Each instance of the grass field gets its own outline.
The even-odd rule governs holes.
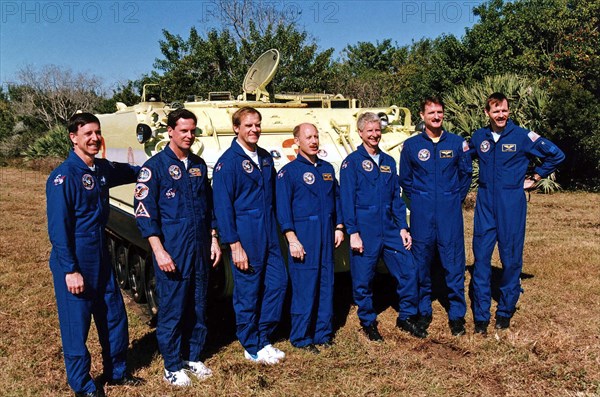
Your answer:
[[[336,319],[338,326],[334,347],[316,355],[294,350],[285,338],[285,329],[276,345],[289,354],[284,364],[270,367],[257,365],[244,361],[241,347],[234,337],[229,302],[213,304],[206,364],[214,370],[214,377],[183,390],[173,389],[162,380],[162,361],[156,350],[154,330],[146,324],[147,318],[126,296],[130,326],[129,364],[135,374],[147,382],[138,388],[107,387],[107,396],[484,396],[600,396],[600,194],[561,193],[553,195],[531,195],[522,282],[524,291],[509,331],[474,337],[471,313],[467,314],[467,335],[457,338],[450,335],[445,311],[438,302],[434,302],[434,318],[428,339],[417,340],[397,330],[389,283],[385,278],[378,283],[381,331],[386,340],[383,344],[371,344],[360,332],[355,308],[349,299],[347,274],[336,279]],[[0,396],[70,396],[63,363],[54,295],[48,263],[50,247],[47,235],[44,190],[46,174],[12,168],[0,168]],[[88,343],[93,359],[92,375],[97,377],[102,371],[96,333],[92,330]],[[467,263],[473,263],[471,249],[472,211],[465,211]],[[493,265],[500,267],[496,253]]]

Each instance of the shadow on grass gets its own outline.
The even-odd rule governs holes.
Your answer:
[[[493,266],[491,268],[492,272],[491,277],[491,288],[492,300],[498,302],[500,298],[500,285],[503,273],[503,269],[499,267]],[[473,302],[473,275],[474,265],[470,265],[465,268],[471,276],[469,284],[468,293],[471,302]],[[526,273],[521,272],[520,276],[521,282],[521,294],[523,294],[524,290],[522,281],[536,277],[532,274]]]
[[[207,336],[203,358],[209,358],[218,352],[222,347],[226,346],[237,339],[235,333],[235,316],[233,310],[231,298],[218,299],[216,298],[210,298],[207,303],[206,324],[208,329]],[[146,311],[142,311],[141,316],[147,320],[148,332],[141,338],[132,341],[132,346],[128,351],[128,359],[127,363],[128,369],[132,372],[144,367],[148,367],[151,363],[155,354],[159,354],[156,336],[156,316],[149,316]]]
[[[350,309],[353,304],[352,291],[352,286],[350,272],[342,272],[340,273],[335,273],[334,286],[333,308],[334,312],[333,317],[333,328],[334,338],[337,331],[345,325]],[[281,341],[289,339],[291,328],[291,319],[290,315],[291,299],[291,289],[288,284],[287,291],[283,307],[282,318],[273,338],[277,341]]]
[[[218,353],[220,349],[237,341],[235,318],[231,297],[227,298],[210,298],[207,305],[207,322],[208,332],[204,356],[208,358]],[[352,282],[350,272],[335,273],[334,296],[334,334],[346,324],[353,303],[352,290]],[[396,293],[397,283],[391,275],[387,274],[376,273],[373,282],[373,300],[375,309],[378,314],[386,310],[390,307],[398,311],[398,297]],[[132,347],[129,351],[128,367],[133,370],[149,366],[154,356],[158,351],[155,333],[153,330],[143,337],[133,342]],[[449,310],[448,291],[444,276],[444,271],[437,256],[432,266],[432,302],[437,300],[447,312]],[[275,341],[288,340],[290,332],[290,289],[288,288],[284,304],[281,322],[274,335]],[[502,268],[492,267],[492,299],[498,301],[500,292],[499,285],[502,275]],[[521,279],[528,279],[535,276],[521,272]],[[155,319],[149,321],[150,328],[155,327]],[[473,266],[467,266],[467,270],[472,276]],[[472,300],[472,289],[469,285],[469,294]]]
[[[128,349],[127,367],[129,371],[134,372],[141,368],[148,367],[151,363],[155,354],[157,355],[158,349],[155,330],[149,330],[143,337],[132,341],[132,346]]]

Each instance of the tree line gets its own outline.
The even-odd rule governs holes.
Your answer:
[[[163,29],[163,37],[158,43],[162,56],[155,60],[152,70],[138,79],[121,85],[108,96],[102,93],[99,79],[94,76],[84,76],[49,65],[36,70],[26,67],[19,72],[17,83],[9,85],[7,92],[0,91],[0,157],[20,155],[27,151],[33,156],[44,153],[31,151],[32,138],[54,130],[54,136],[60,136],[58,128],[74,110],[81,109],[102,113],[113,112],[117,101],[131,105],[140,100],[141,87],[146,83],[159,83],[168,101],[183,101],[191,97],[205,98],[210,91],[231,91],[234,95],[241,92],[244,75],[254,60],[267,49],[277,48],[282,55],[278,72],[268,88],[273,92],[321,92],[338,93],[360,99],[363,106],[385,106],[394,104],[410,108],[416,124],[420,99],[428,95],[439,95],[446,101],[446,128],[467,137],[484,123],[483,102],[491,91],[503,91],[510,97],[514,121],[551,139],[565,151],[567,159],[556,177],[564,187],[600,191],[600,2],[593,0],[490,0],[474,8],[473,13],[480,19],[460,37],[449,35],[422,39],[401,46],[388,39],[376,42],[360,42],[347,46],[336,59],[333,48],[320,49],[310,33],[289,22],[272,7],[247,0],[221,0],[221,27],[202,33],[192,26],[186,38]],[[52,147],[52,139],[46,137],[45,148]]]

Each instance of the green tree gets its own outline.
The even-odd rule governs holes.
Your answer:
[[[272,82],[277,92],[321,92],[326,90],[330,79],[330,68],[333,49],[329,49],[319,52],[317,44],[309,38],[307,32],[298,30],[294,25],[288,25],[281,23],[276,26],[268,26],[263,33],[255,27],[254,23],[250,22],[248,39],[241,40],[239,47],[240,62],[244,70],[241,74],[242,79],[250,66],[262,53],[272,48],[278,49],[281,55],[279,69]]]
[[[600,191],[600,101],[590,92],[581,86],[565,80],[559,80],[554,83],[552,89],[552,101],[546,112],[549,126],[548,137],[565,152],[566,158],[558,178],[562,185],[571,188],[582,188]]]
[[[600,34],[598,30],[599,25],[600,3],[596,0],[520,0],[512,1],[492,0],[475,8],[474,13],[481,20],[467,31],[463,40],[464,47],[468,49],[464,59],[473,78],[480,79],[486,76],[508,73],[515,73],[544,77],[548,80],[560,78],[575,82],[592,91],[596,91],[597,96],[600,67]]]
[[[156,60],[154,65],[156,69],[150,76],[160,82],[170,100],[183,100],[192,95],[205,95],[212,91],[229,91],[235,94],[241,92],[243,79],[248,69],[261,53],[272,48],[278,49],[281,54],[279,70],[272,83],[278,91],[313,92],[323,91],[327,86],[330,79],[330,72],[332,49],[318,51],[318,47],[305,31],[298,30],[294,25],[281,22],[276,25],[271,24],[260,28],[251,20],[244,25],[244,34],[236,37],[228,29],[211,29],[203,38],[193,26],[187,39],[163,30],[164,39],[159,42],[163,58]]]
[[[59,125],[49,130],[48,133],[40,137],[24,151],[25,158],[29,160],[52,157],[63,159],[67,157],[69,152],[73,145],[69,138],[66,127]]]
[[[64,124],[77,110],[92,111],[100,104],[103,95],[101,80],[96,76],[90,76],[54,65],[46,65],[39,67],[29,65],[20,69],[17,73],[17,83],[9,87],[11,102],[16,115],[26,119],[32,117],[43,123],[47,131],[57,124]]]
[[[3,90],[0,86],[0,142],[12,134],[16,119],[13,111],[11,108],[9,99],[7,94]]]
[[[517,124],[546,136],[549,129],[545,111],[550,99],[547,91],[542,88],[539,81],[513,74],[489,76],[482,81],[460,86],[444,95],[445,109],[445,119],[444,124],[447,129],[463,136],[468,137],[477,129],[490,123],[484,112],[486,98],[493,92],[503,92],[509,100],[510,106],[510,117]]]
[[[150,77],[161,84],[167,98],[171,100],[184,100],[191,95],[206,94],[211,91],[235,91],[240,90],[243,73],[240,78],[240,66],[238,50],[235,41],[228,31],[222,31],[212,30],[207,33],[206,38],[202,38],[194,27],[192,27],[188,38],[184,39],[179,35],[174,35],[163,29],[164,40],[159,41],[160,48],[164,58],[156,60],[154,66],[157,70]]]
[[[128,106],[131,106],[141,101],[141,89],[142,85],[140,84],[141,80],[137,81],[129,81],[125,84],[119,85],[113,92],[113,96],[110,98],[104,98],[100,104],[94,109],[94,112],[101,113],[114,113],[117,109],[116,105],[118,101]]]

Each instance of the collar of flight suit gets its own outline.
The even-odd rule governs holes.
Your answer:
[[[260,148],[257,144],[257,149],[258,159],[259,163],[262,163],[260,169],[258,166],[245,152],[241,145],[237,141],[237,135],[233,140],[231,147],[236,154],[251,162],[254,168],[250,174],[243,169],[243,174],[245,174],[257,183],[262,185],[262,173],[265,168],[265,165],[263,161],[264,157],[260,153]]]
[[[493,131],[491,125],[488,125],[486,130],[485,133],[486,139],[488,139],[495,144],[497,144],[502,140],[506,139],[505,137],[515,130],[516,126],[512,120],[513,119],[508,119],[507,122],[506,126],[503,131],[502,131],[498,140],[498,142],[494,142],[493,136],[492,133]]]
[[[322,166],[322,161],[321,159],[317,157],[317,159],[315,163],[310,162],[310,161],[299,153],[298,152],[296,159],[300,162],[311,166],[315,168],[318,167]]]
[[[438,143],[441,142],[447,138],[448,133],[446,130],[442,130]],[[421,134],[418,134],[424,139],[429,141],[433,143],[433,141],[424,130],[423,130]]]
[[[238,141],[237,143],[237,135],[233,140],[231,146],[234,152],[239,155],[244,157],[249,160],[252,161],[255,166],[257,165],[252,160],[246,153],[242,147]],[[260,148],[257,144],[256,149],[256,151],[258,155],[259,162],[263,161],[262,160],[262,157],[260,153]],[[261,166],[262,168],[262,163]]]
[[[85,171],[89,172],[93,172],[87,164],[75,153],[74,149],[71,149],[68,156],[67,160],[78,168]],[[98,165],[95,158],[94,161],[94,165],[97,172],[97,170]]]
[[[172,160],[178,161],[181,163],[183,163],[171,148],[168,144],[163,150]],[[193,154],[191,150],[188,153],[188,168],[191,168],[191,165],[196,163],[191,159]]]

